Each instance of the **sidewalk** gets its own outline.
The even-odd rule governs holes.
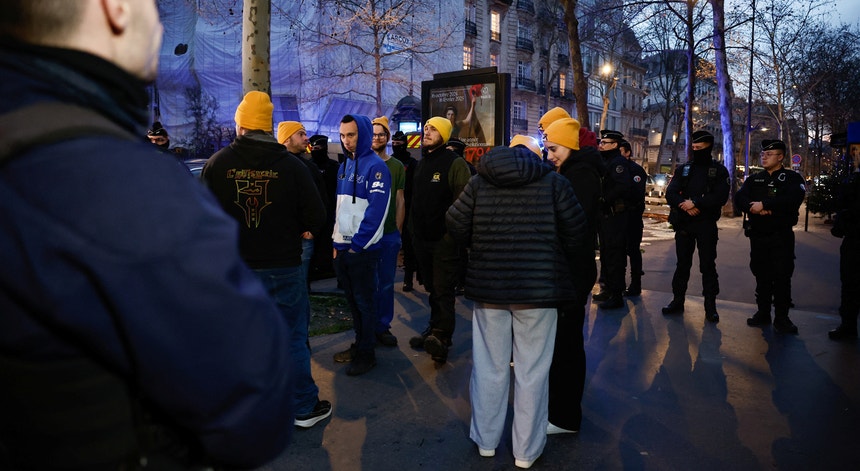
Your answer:
[[[718,260],[723,291],[734,294],[717,299],[721,320],[716,326],[705,322],[701,298],[693,284],[699,272],[694,268],[684,316],[664,317],[659,311],[671,298],[669,283],[675,255],[671,239],[656,239],[643,247],[646,267],[645,290],[640,298],[628,298],[623,309],[599,312],[594,304],[586,321],[587,383],[583,400],[584,420],[579,435],[549,435],[544,453],[532,470],[662,470],[855,469],[860,459],[860,346],[829,341],[825,333],[839,322],[830,306],[838,305],[838,272],[834,288],[831,271],[838,271],[838,243],[821,224],[803,233],[803,212],[797,229],[797,267],[794,279],[796,309],[791,314],[801,333],[797,336],[781,336],[768,329],[749,328],[744,321],[753,311],[746,239],[736,234],[741,218],[722,219]],[[401,344],[396,348],[377,347],[377,368],[360,377],[346,377],[344,365],[334,363],[331,355],[348,347],[353,332],[311,338],[313,370],[322,398],[333,402],[333,416],[308,430],[297,429],[288,451],[264,470],[515,470],[510,450],[510,423],[494,458],[481,458],[469,437],[469,377],[471,369],[471,302],[457,297],[457,326],[448,363],[437,368],[426,353],[410,349],[407,339],[423,330],[429,316],[427,296],[421,289],[403,294],[397,282],[392,330]],[[314,282],[313,291],[337,290],[333,279]],[[804,310],[813,305],[828,307],[820,310]],[[819,300],[836,292],[837,299]]]

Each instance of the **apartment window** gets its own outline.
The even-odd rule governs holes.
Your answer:
[[[559,91],[561,96],[565,96],[566,82],[566,73],[561,72],[563,73],[559,73]]]
[[[491,17],[490,26],[491,35],[490,39],[496,41],[501,41],[501,16],[499,12],[493,11],[490,13]]]
[[[527,24],[518,21],[517,33],[517,37],[525,39],[531,39],[532,35],[531,31],[531,27]]]
[[[474,65],[474,48],[471,46],[464,45],[463,50],[463,69],[466,70],[472,69]]]
[[[523,119],[525,114],[524,109],[524,103],[521,101],[514,101],[512,109],[512,118],[518,120]]]
[[[498,67],[498,55],[496,54],[490,54],[490,66],[493,67]]]
[[[539,70],[539,82],[541,85],[545,85],[546,79],[546,72],[545,68],[541,67]]]

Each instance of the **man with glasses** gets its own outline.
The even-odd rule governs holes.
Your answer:
[[[747,322],[748,326],[763,327],[773,323],[774,330],[779,333],[797,334],[798,329],[789,318],[788,313],[791,303],[791,279],[794,269],[794,251],[795,239],[792,227],[798,222],[798,211],[806,192],[803,178],[796,172],[783,168],[782,163],[787,148],[781,140],[762,140],[761,164],[765,169],[747,179],[735,197],[736,208],[748,214],[750,229],[746,232],[750,240],[750,268],[756,280],[756,302],[759,310]],[[771,321],[771,305],[774,309],[774,317]]]
[[[372,120],[373,130],[371,148],[385,163],[391,173],[391,192],[388,212],[385,219],[383,236],[379,243],[381,248],[378,272],[376,337],[377,341],[382,345],[392,347],[397,345],[397,339],[390,331],[390,324],[393,318],[394,288],[394,280],[398,255],[402,244],[401,239],[401,233],[405,216],[405,201],[404,197],[405,179],[405,169],[402,163],[387,154],[386,149],[390,136],[387,117],[383,116]]]
[[[600,244],[601,276],[605,284],[601,291],[592,298],[598,302],[599,309],[615,309],[624,306],[622,295],[625,288],[626,254],[626,244],[628,220],[628,212],[633,210],[636,204],[635,187],[628,160],[621,155],[619,145],[624,139],[622,133],[612,130],[600,130],[601,138],[598,144],[598,148],[606,165],[607,170],[603,180],[603,193],[604,199],[603,216],[600,228]]]

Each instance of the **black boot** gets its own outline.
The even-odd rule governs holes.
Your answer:
[[[714,298],[706,298],[704,302],[704,307],[706,320],[713,323],[719,323],[719,316],[716,307]]]
[[[437,329],[433,329],[430,334],[424,339],[424,348],[426,352],[430,354],[432,359],[439,364],[447,362],[448,351],[452,343],[450,335],[446,335],[442,330]]]
[[[747,319],[748,326],[759,327],[763,327],[771,324],[770,306],[761,306],[760,304],[758,311],[751,317]]]
[[[786,334],[798,334],[798,329],[794,323],[790,320],[787,314],[782,315],[775,315],[773,322],[773,328],[777,333]]]
[[[852,325],[849,325],[843,321],[837,328],[828,332],[829,339],[840,341],[855,341],[858,337],[857,328],[856,324]]]
[[[684,312],[684,297],[674,297],[671,302],[661,309],[664,315],[669,315],[680,314]]]
[[[598,304],[598,308],[604,310],[618,309],[624,306],[624,301],[621,295],[622,294],[614,293],[610,294],[606,300]]]
[[[426,338],[430,335],[432,329],[429,325],[420,335],[410,338],[409,343],[412,348],[417,349],[424,349],[424,342]]]
[[[631,297],[632,296],[641,296],[641,277],[637,276],[631,276],[631,282],[628,288],[623,292],[623,296]]]

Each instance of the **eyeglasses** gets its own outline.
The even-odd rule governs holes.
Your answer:
[[[613,140],[609,140],[603,139],[598,142],[601,144],[614,144],[617,142]]]
[[[377,134],[375,133],[372,135],[373,139],[384,139],[387,137],[386,134]]]

